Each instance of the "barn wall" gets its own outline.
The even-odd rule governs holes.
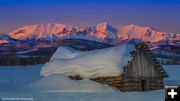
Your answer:
[[[123,89],[120,90],[124,91],[141,91],[140,80],[139,79],[131,78],[124,78],[123,83]]]
[[[121,76],[115,76],[111,77],[101,77],[93,79],[90,80],[103,84],[106,84],[117,89],[121,90],[123,87],[123,77]]]
[[[122,91],[126,92],[127,91],[147,91],[152,90],[163,89],[163,80],[158,78],[159,79],[155,78],[152,78],[146,79],[146,81],[144,85],[143,84],[144,88],[142,86],[142,79],[138,78],[128,78],[121,76],[117,76],[113,77],[101,77],[93,79],[90,80],[103,84],[106,84],[119,90]]]
[[[154,67],[153,64],[152,60],[150,60],[150,59],[145,53],[144,55],[144,51],[142,49],[138,49],[135,56],[134,56],[133,60],[129,63],[128,64],[126,68],[125,66],[125,75],[129,77],[137,77],[146,78],[159,77],[157,78],[161,77],[161,76]]]
[[[144,88],[142,87],[142,83],[141,79],[137,78],[124,78],[123,81],[123,89],[122,87],[121,91],[148,91],[152,90],[163,89],[164,88],[163,84],[163,80],[162,79],[158,79],[152,78],[146,79],[146,81],[144,85],[143,84]]]
[[[145,91],[152,90],[161,89],[165,86],[163,86],[163,81],[162,74],[158,72],[157,67],[154,65],[152,60],[145,51],[146,51],[145,49],[141,47],[142,48],[138,48],[136,52],[133,55],[133,61],[132,59],[124,69],[124,71],[123,76],[124,74],[123,81],[123,89],[120,90],[124,91]]]

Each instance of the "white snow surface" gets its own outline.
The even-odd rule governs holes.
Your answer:
[[[180,65],[163,65],[163,66],[165,70],[169,76],[167,79],[166,77],[164,81],[165,85],[170,86],[180,86]]]
[[[83,80],[71,80],[70,78],[66,77],[63,75],[59,75],[55,74],[57,75],[51,75],[44,78],[30,85],[29,86],[32,91],[37,91],[37,90],[41,91],[52,92],[113,92],[116,90],[111,87],[107,85],[103,85],[92,81],[87,79]]]
[[[127,45],[118,46],[104,49],[82,52],[78,51],[65,47],[59,47],[52,57],[50,61],[45,64],[41,70],[41,74],[42,76],[46,76],[54,74],[62,74],[66,76],[74,76],[78,75],[82,77],[83,78],[94,78],[101,77],[116,76],[120,75],[123,71],[123,67],[128,64],[128,60],[131,60],[132,57],[131,56],[129,53],[135,49],[134,45],[129,44]]]
[[[80,54],[80,52],[79,51],[75,51],[75,50],[69,47],[63,46],[61,48],[60,46],[52,56],[50,60],[51,61],[58,59],[68,59],[73,58]]]

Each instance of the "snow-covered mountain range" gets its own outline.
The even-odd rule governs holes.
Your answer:
[[[68,45],[77,49],[85,50],[89,49],[90,50],[101,48],[110,47],[109,45],[117,45],[129,43],[135,43],[140,41],[144,41],[151,44],[148,44],[153,51],[153,52],[157,54],[162,57],[164,57],[164,53],[167,56],[171,55],[176,56],[180,56],[180,34],[176,34],[172,33],[164,32],[159,31],[150,27],[144,27],[131,24],[132,25],[120,26],[115,26],[109,23],[100,23],[94,26],[86,27],[78,27],[64,24],[60,24],[54,23],[52,24],[49,23],[45,24],[38,24],[26,26],[24,26],[6,34],[0,33],[0,54],[5,54],[12,50],[12,49],[16,50],[16,53],[21,54],[26,54],[30,55],[34,54],[39,55],[39,53],[51,55],[59,46]],[[62,41],[65,40],[67,41]],[[92,41],[87,41],[90,40]]]
[[[91,27],[76,27],[69,25],[61,24],[57,24],[55,23],[51,24],[47,23],[49,24],[37,24],[28,26],[24,26],[15,30],[15,31],[10,32],[8,35],[16,39],[21,40],[46,40],[53,41],[67,38],[86,39],[98,41],[108,42],[115,43],[125,40],[137,39],[145,41],[156,42],[166,40],[180,40],[180,34],[177,34],[165,32],[161,32],[154,29],[150,27],[143,27],[131,24],[132,25],[122,26],[116,27],[108,23],[101,23]]]

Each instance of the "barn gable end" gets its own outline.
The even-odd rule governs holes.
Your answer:
[[[137,45],[136,46],[136,51],[131,52],[133,59],[127,63],[129,64],[124,68],[123,79],[123,89],[120,90],[127,91],[134,91],[134,90],[138,91],[153,90],[158,89],[162,89],[163,87],[163,78],[168,77],[167,73],[165,71],[157,60],[154,56],[153,54],[145,43],[146,42],[143,42]]]
[[[168,77],[167,73],[165,71],[160,64],[151,51],[145,43],[146,42],[143,42],[137,45],[136,46],[136,51],[131,52],[131,53],[133,57],[133,59],[132,60],[128,62],[128,64],[124,69],[124,74],[126,77],[130,77],[147,78],[161,78]]]

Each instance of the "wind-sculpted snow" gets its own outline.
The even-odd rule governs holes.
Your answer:
[[[129,59],[130,60],[132,58],[130,54],[129,55],[130,51],[131,51],[135,50],[134,45],[127,44],[129,45],[125,45],[108,48],[90,51],[84,52],[76,51],[72,49],[65,47],[60,47],[54,54],[52,58],[51,56],[51,60],[44,65],[41,71],[41,75],[44,76],[46,76],[54,74],[62,74],[66,76],[74,76],[78,75],[82,77],[83,78],[92,78],[101,77],[116,76],[120,75],[123,71],[123,67],[126,65],[127,65]]]
[[[51,61],[58,59],[69,59],[73,58],[77,56],[81,53],[82,54],[83,53],[87,53],[85,52],[75,51],[75,50],[69,47],[61,46],[63,47],[59,47],[53,55],[50,60]]]

